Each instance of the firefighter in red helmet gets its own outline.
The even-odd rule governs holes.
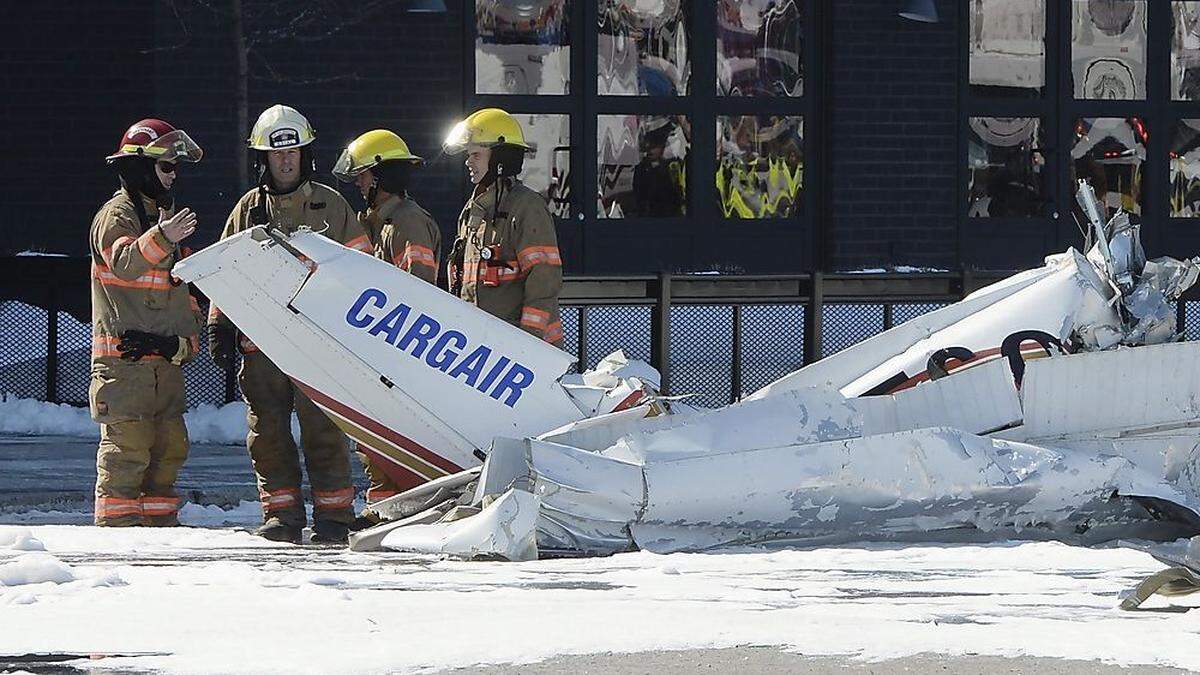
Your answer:
[[[184,255],[179,243],[195,231],[197,216],[186,208],[176,210],[171,194],[181,162],[199,162],[204,152],[185,132],[159,119],[143,119],[128,128],[108,161],[116,170],[122,187],[96,213],[90,229],[91,281],[93,343],[89,401],[92,418],[100,424],[94,518],[97,526],[176,525],[179,502],[173,485],[190,448],[184,423],[185,395],[182,364],[198,352],[198,332],[203,320],[187,285],[171,279],[171,269]]]

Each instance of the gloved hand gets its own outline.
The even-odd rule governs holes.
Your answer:
[[[236,331],[232,326],[220,324],[213,324],[208,327],[208,346],[210,355],[214,363],[223,370],[228,370],[233,367],[236,353]]]
[[[180,350],[180,342],[177,336],[167,336],[134,330],[126,330],[121,334],[119,343],[117,347],[122,359],[136,362],[145,357],[153,355],[161,356],[169,360],[173,359]]]

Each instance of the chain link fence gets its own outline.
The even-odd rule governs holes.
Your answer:
[[[564,349],[578,357],[577,369],[593,367],[610,353],[620,348],[629,358],[655,362],[656,327],[666,332],[663,370],[669,371],[669,394],[688,395],[691,404],[714,407],[732,402],[805,365],[807,330],[819,330],[820,356],[832,355],[896,325],[946,306],[948,302],[872,302],[866,299],[821,303],[819,328],[805,325],[811,307],[801,302],[698,302],[691,304],[666,304],[666,317],[645,300],[622,304],[564,304],[561,313],[564,329]],[[91,326],[64,311],[53,313],[35,305],[8,299],[0,304],[0,394],[85,406],[89,381]],[[188,406],[219,405],[241,399],[234,375],[218,369],[204,350],[185,366]],[[1188,339],[1200,339],[1200,301],[1185,301],[1179,326]]]

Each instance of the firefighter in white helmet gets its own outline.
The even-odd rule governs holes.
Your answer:
[[[256,532],[270,540],[300,543],[307,518],[301,488],[300,454],[291,433],[290,421],[293,410],[299,418],[304,463],[309,477],[313,506],[312,542],[345,542],[354,514],[348,439],[300,389],[214,306],[209,315],[209,349],[216,364],[230,368],[238,350],[243,355],[239,381],[247,406],[248,433],[247,442],[257,479],[265,523]],[[241,197],[227,219],[222,239],[262,224],[288,234],[306,226],[348,247],[370,253],[373,249],[353,210],[337,190],[312,180],[314,130],[305,117],[290,106],[274,105],[262,113],[252,129],[248,144],[256,153],[258,184]]]

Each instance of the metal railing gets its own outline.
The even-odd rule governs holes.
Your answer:
[[[632,277],[573,277],[566,280],[561,297],[566,349],[575,354],[581,368],[591,367],[613,349],[623,348],[629,356],[647,360],[661,372],[664,392],[673,394],[694,393],[697,403],[714,406],[728,403],[789,372],[933,309],[956,301],[975,290],[1012,273],[963,270],[959,272],[919,273],[816,273],[788,276],[661,275]],[[86,258],[0,258],[0,393],[72,404],[85,404],[89,374],[90,296]],[[189,404],[220,404],[239,399],[235,374],[217,369],[205,353],[186,366]],[[1200,310],[1192,316],[1185,301],[1178,304],[1179,324],[1191,333],[1200,331]]]

